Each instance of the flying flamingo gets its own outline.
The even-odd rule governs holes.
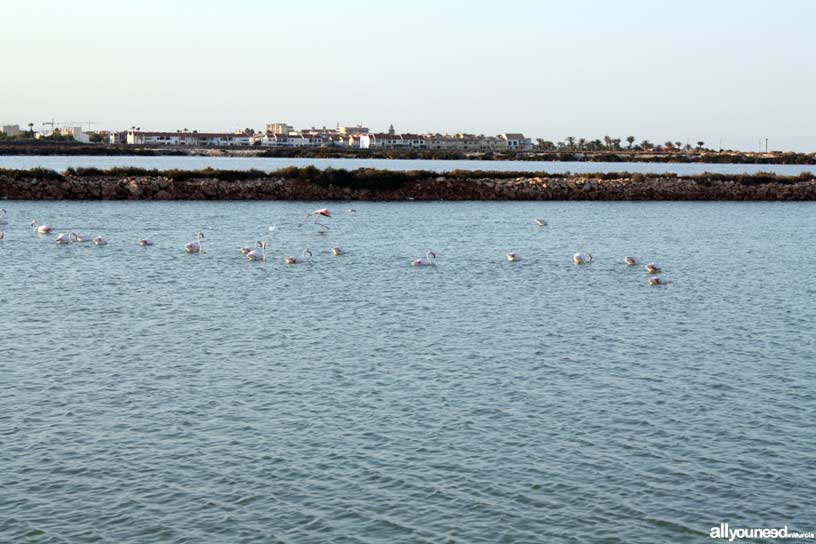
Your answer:
[[[60,233],[55,239],[55,243],[58,245],[63,245],[67,244],[71,241],[69,235],[65,233]]]
[[[92,239],[92,240],[95,245],[100,246],[106,246],[108,243],[106,239],[105,239],[101,236],[97,236]]]
[[[506,254],[506,257],[509,262],[513,262],[520,261],[521,257],[515,252],[511,252]]]
[[[31,221],[31,225],[35,233],[43,235],[49,234],[53,231],[53,227],[49,225],[38,225],[36,219]]]
[[[645,269],[648,274],[657,274],[661,272],[662,271],[661,267],[657,264],[653,262],[646,264]]]
[[[295,256],[284,256],[284,264],[297,264],[303,262],[308,259],[312,257],[312,253],[307,247],[302,253],[302,257],[299,258]]]
[[[246,254],[246,258],[250,261],[267,261],[266,252],[266,242],[258,241],[257,244],[260,249],[260,251],[257,249],[251,251]]]
[[[204,235],[201,231],[196,234],[196,241],[185,244],[184,248],[187,253],[199,253],[203,252],[203,243]]]
[[[637,264],[635,259],[634,258],[630,256],[626,256],[624,259],[625,264],[628,266],[633,266]]]
[[[576,265],[586,264],[587,263],[591,263],[593,259],[592,255],[588,253],[580,252],[573,255],[573,260]]]
[[[328,209],[324,208],[322,209],[314,210],[306,215],[307,221],[309,217],[315,216],[314,223],[320,226],[326,230],[329,230],[329,227],[318,221],[321,216],[331,218],[331,215]]]
[[[433,266],[435,265],[434,261],[437,255],[433,250],[427,250],[425,259],[421,258],[417,259],[411,262],[411,266],[418,267]]]
[[[155,244],[150,240],[148,239],[142,239],[137,242],[139,246],[143,246],[143,247],[147,246],[151,246]]]

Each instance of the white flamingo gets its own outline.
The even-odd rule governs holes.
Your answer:
[[[411,266],[418,267],[433,266],[435,265],[434,261],[438,255],[434,251],[428,250],[424,259],[422,258],[417,259],[411,262]]]
[[[535,221],[536,225],[540,227],[546,226],[547,224],[547,223],[544,219],[538,218],[536,218]]]
[[[155,245],[153,244],[155,243],[148,239],[142,239],[137,242],[139,246],[145,247]]]
[[[55,243],[58,245],[64,245],[70,243],[71,240],[69,235],[66,233],[60,233],[55,239]]]
[[[7,212],[4,208],[0,208],[0,225],[4,225],[8,223],[7,216]]]
[[[241,254],[246,256],[247,255],[254,250],[253,249],[253,248],[249,246],[243,246],[238,248]]]
[[[32,220],[31,225],[35,233],[42,235],[50,234],[54,230],[52,226],[48,225],[38,225],[38,222],[36,220]]]
[[[657,264],[653,262],[646,264],[645,269],[648,274],[657,274],[661,272],[662,271],[661,267]]]
[[[649,277],[647,280],[648,285],[652,286],[659,285],[663,285],[664,283],[661,279],[660,277],[655,276],[653,277]]]
[[[74,242],[82,243],[93,242],[92,238],[90,238],[78,233],[71,233],[71,241]]]
[[[506,254],[506,257],[509,262],[513,262],[520,261],[521,257],[515,252],[510,252]]]
[[[591,263],[593,259],[592,255],[590,253],[580,252],[573,255],[573,260],[576,265]]]
[[[266,242],[258,241],[257,244],[259,249],[252,250],[246,254],[246,258],[250,261],[267,261],[266,250]]]
[[[312,257],[312,253],[307,247],[302,253],[302,257],[290,256],[284,256],[284,264],[297,264],[303,262],[308,259]]]
[[[203,243],[204,235],[201,231],[196,234],[196,241],[185,244],[184,248],[187,253],[199,253],[203,252]]]
[[[106,246],[108,243],[106,239],[105,239],[101,236],[97,236],[92,239],[92,240],[95,245],[100,246]]]
[[[624,259],[625,264],[628,266],[633,266],[637,264],[635,259],[634,258],[630,256],[626,256]]]
[[[339,256],[343,254],[344,250],[339,246],[336,246],[332,247],[331,251],[334,256]]]
[[[4,239],[5,235],[5,234],[1,229],[0,231],[0,241]]]

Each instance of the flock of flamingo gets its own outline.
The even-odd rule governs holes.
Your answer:
[[[73,232],[69,233],[61,232],[56,237],[54,242],[58,245],[64,245],[74,243],[92,243],[98,246],[105,246],[108,242],[101,236],[89,237]],[[259,262],[267,261],[267,242],[259,241],[252,247],[240,247],[239,251],[249,261]],[[653,262],[645,265],[648,285],[662,285],[666,283],[658,276],[662,271],[661,267]],[[324,207],[306,214],[306,221],[314,217],[314,223],[321,227],[324,231],[330,230],[328,226],[320,222],[321,217],[332,218],[329,210]],[[203,253],[204,232],[197,232],[195,240],[186,243],[183,250],[187,253]],[[424,257],[416,259],[410,262],[410,266],[417,267],[434,266],[437,255],[434,251],[428,250]],[[307,248],[298,256],[285,255],[283,259],[284,264],[293,265],[303,262],[312,257],[312,252]],[[34,220],[30,223],[34,233],[41,235],[48,235],[53,233],[54,229],[51,225],[41,224]],[[593,262],[593,256],[587,252],[578,252],[573,257],[574,265],[585,265]],[[508,262],[516,262],[521,260],[521,256],[515,251],[504,254]],[[5,209],[0,208],[0,226],[8,224],[7,213]],[[623,263],[629,267],[638,265],[636,261],[632,256],[626,256]],[[332,246],[331,251],[334,256],[342,256],[344,252],[341,246]],[[141,246],[151,246],[155,243],[148,239],[141,239],[136,243]],[[540,218],[535,218],[535,224],[542,228],[547,225],[546,221]],[[0,229],[0,242],[5,238],[5,233]],[[357,210],[349,209],[349,213],[354,214]],[[269,227],[270,232],[276,227]]]

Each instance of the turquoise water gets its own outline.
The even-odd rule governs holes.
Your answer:
[[[278,158],[176,156],[113,156],[109,157],[89,156],[0,156],[0,168],[27,169],[38,167],[52,169],[61,172],[70,167],[88,167],[107,168],[129,166],[146,168],[191,170],[209,168],[229,170],[245,170],[254,169],[270,171],[292,166],[345,169],[370,168],[394,170],[426,170],[442,172],[456,170],[518,171],[561,173],[631,172],[650,173],[674,173],[684,175],[702,174],[706,172],[728,174],[767,172],[791,176],[806,172],[816,172],[816,165],[711,164],[695,163],[636,163],[521,161],[428,160]]]
[[[315,224],[297,225],[315,205],[293,202],[17,202],[6,202],[10,223],[0,249],[0,542],[201,542],[704,542],[712,526],[816,528],[816,440],[811,429],[816,413],[816,356],[814,296],[816,205],[808,203],[660,203],[544,202],[379,203],[329,204],[335,216],[326,235]],[[27,225],[33,217],[67,231],[105,235],[110,245],[54,245],[53,237],[33,236]],[[262,238],[272,224],[269,262],[247,263],[236,248]],[[666,286],[648,287],[642,267],[625,268],[624,255],[661,263]],[[287,267],[281,258],[309,247],[315,256],[307,263]],[[205,253],[189,256],[181,249],[202,229]],[[435,267],[408,266],[429,248],[439,253]],[[593,253],[594,263],[576,268],[570,257],[579,250]],[[503,253],[513,250],[524,260],[508,264]],[[144,249],[134,243],[145,236],[157,244]],[[328,251],[335,243],[347,249],[339,258]],[[535,227],[534,217],[547,218],[548,227]]]

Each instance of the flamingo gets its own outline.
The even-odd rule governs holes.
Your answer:
[[[92,239],[84,236],[84,235],[76,233],[71,233],[71,241],[74,242],[84,243],[93,241],[92,240]]]
[[[335,256],[339,256],[343,254],[344,252],[341,246],[333,246],[331,250],[333,255]]]
[[[55,243],[58,245],[63,245],[68,244],[71,240],[68,234],[66,233],[60,233],[55,239]]]
[[[249,246],[243,246],[238,248],[241,254],[246,256],[247,255],[254,250],[253,249],[253,248]]]
[[[92,239],[92,240],[95,245],[100,246],[105,246],[109,243],[101,236],[97,236]]]
[[[547,224],[548,223],[544,220],[540,218],[536,218],[535,221],[536,225],[540,227],[546,226]]]
[[[307,247],[302,253],[302,257],[300,258],[293,256],[284,256],[284,264],[297,264],[307,259],[312,257],[312,253]]]
[[[38,225],[38,222],[36,220],[32,220],[31,225],[35,233],[42,235],[46,235],[51,233],[53,231],[53,227],[49,225]]]
[[[321,216],[331,218],[331,215],[328,209],[324,208],[322,209],[314,210],[306,215],[307,220],[310,216],[315,216],[314,223],[320,226],[326,230],[329,230],[329,227],[319,222],[319,217]]]
[[[660,277],[649,277],[647,280],[648,285],[652,286],[659,285],[663,285],[664,283],[661,279]]]
[[[147,246],[151,246],[155,244],[150,240],[148,239],[142,239],[137,242],[139,246],[143,246],[143,247]]]
[[[246,255],[247,260],[252,261],[267,261],[266,252],[266,242],[258,241],[257,245],[261,250],[256,249],[249,252]]]
[[[592,255],[588,253],[583,252],[579,252],[573,256],[573,260],[576,265],[586,264],[587,263],[591,263],[593,259]]]
[[[648,274],[657,274],[661,272],[662,271],[661,267],[657,264],[653,262],[646,264],[645,269]]]
[[[428,250],[424,259],[422,258],[417,259],[411,262],[411,266],[416,267],[434,266],[435,265],[434,261],[437,255],[434,251]]]
[[[1,229],[0,231],[0,240],[3,240],[5,236],[4,232]]]
[[[196,241],[185,244],[184,248],[187,253],[199,253],[203,252],[203,243],[204,235],[201,231],[196,234]]]
[[[515,252],[511,252],[506,254],[506,257],[509,262],[515,262],[521,260],[521,257]]]
[[[350,208],[346,211],[350,214],[356,214],[357,212],[357,210],[353,208]]]
[[[7,212],[4,208],[0,208],[0,225],[6,224],[8,223],[7,216]]]
[[[626,256],[624,259],[625,264],[628,266],[633,266],[637,264],[635,259],[634,258],[630,256]]]

